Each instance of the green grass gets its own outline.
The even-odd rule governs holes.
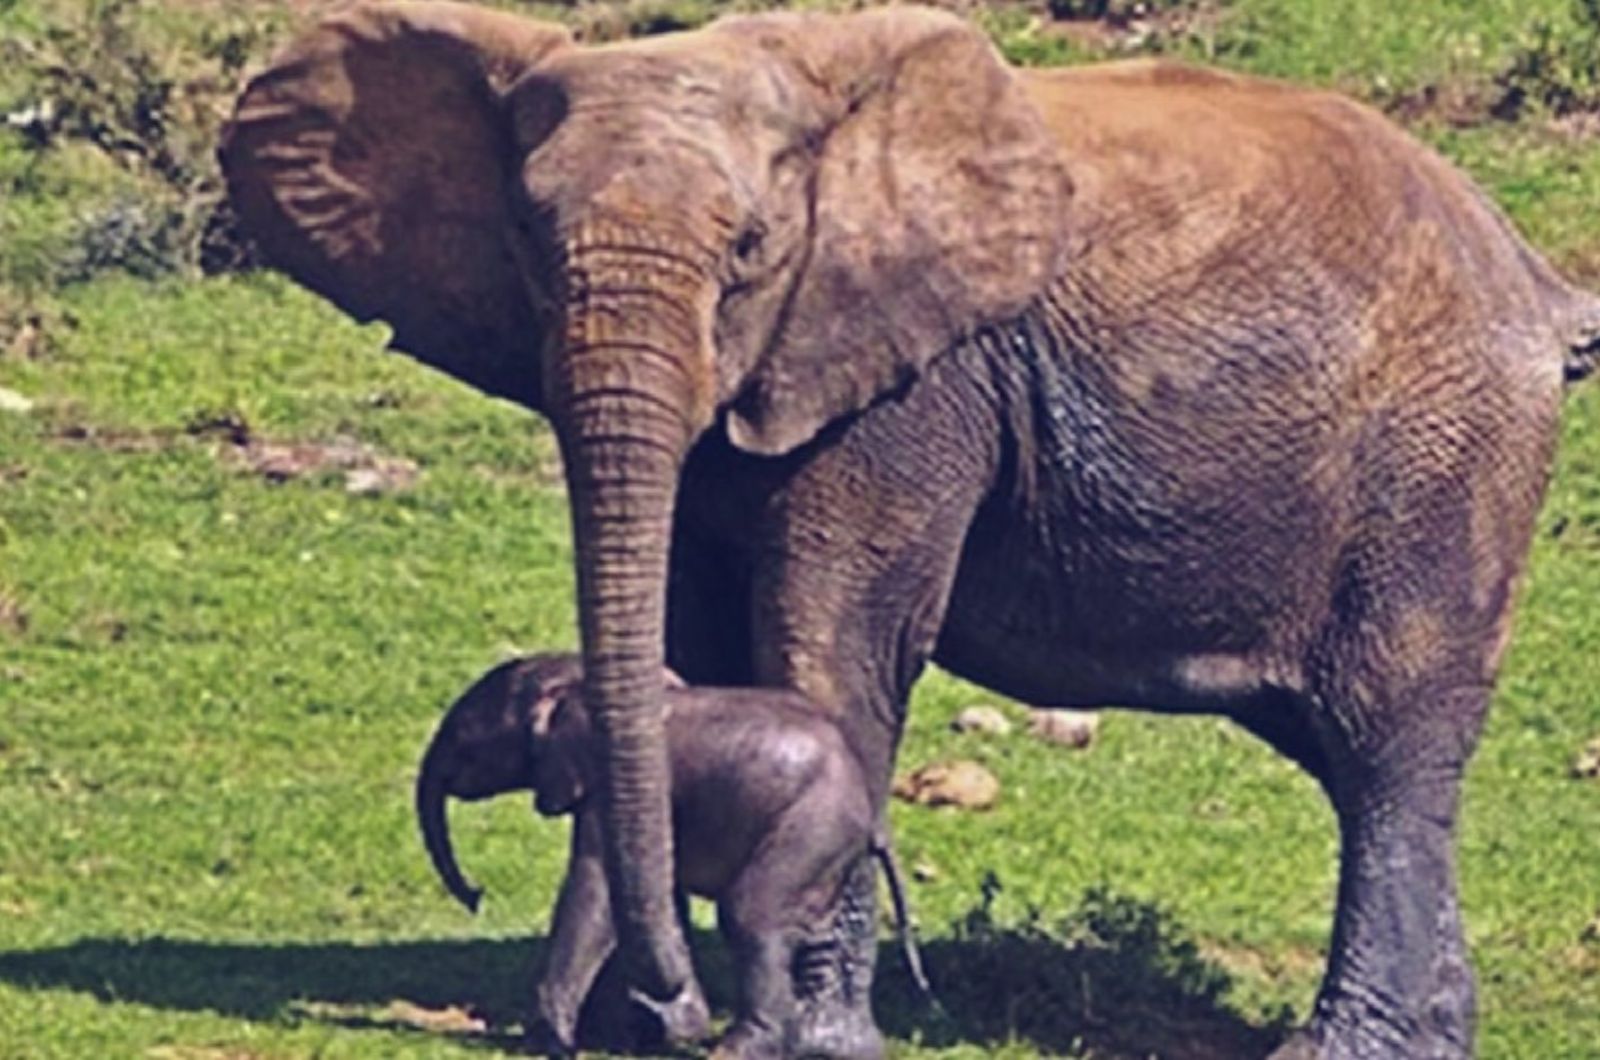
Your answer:
[[[439,710],[481,670],[514,649],[575,644],[566,508],[549,434],[538,420],[381,352],[382,338],[274,277],[145,282],[111,276],[55,288],[55,260],[84,210],[133,178],[78,148],[35,157],[0,130],[0,294],[49,302],[53,353],[38,361],[0,358],[0,384],[38,402],[30,415],[0,411],[0,1057],[492,1056],[497,1044],[411,1026],[394,1002],[518,1012],[565,855],[563,827],[536,820],[518,798],[456,809],[461,858],[490,894],[481,918],[463,915],[432,879],[409,816],[411,770]],[[913,888],[932,971],[953,1019],[938,1021],[912,1006],[893,948],[885,948],[879,1010],[901,1056],[1244,1056],[1307,1008],[1321,967],[1335,883],[1333,818],[1308,780],[1220,721],[1109,715],[1089,753],[948,733],[949,717],[984,694],[935,673],[918,690],[902,764],[964,754],[991,765],[1006,787],[999,807],[983,817],[894,806],[903,862],[933,871]],[[1600,724],[1600,388],[1590,383],[1568,399],[1560,459],[1491,724],[1469,777],[1460,855],[1469,933],[1481,975],[1481,1056],[1521,1060],[1600,1056],[1600,944],[1583,931],[1600,911],[1600,786],[1567,778],[1568,762]],[[1445,79],[1490,77],[1535,17],[1564,17],[1564,3],[1235,0],[1209,37],[1180,43],[1234,66],[1386,96]],[[1482,181],[1537,244],[1578,274],[1600,278],[1600,149],[1530,116],[1518,124],[1420,130]],[[324,441],[348,437],[419,463],[422,477],[410,491],[354,497],[333,474],[273,485],[223,459],[221,438],[194,428],[227,413],[267,438]],[[1014,11],[992,21],[1008,50],[1045,62],[1077,56]],[[48,5],[0,0],[0,29],[18,31]],[[201,16],[169,4],[157,19],[181,39]]]

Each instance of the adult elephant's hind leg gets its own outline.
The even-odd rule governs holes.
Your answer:
[[[1490,695],[1486,686],[1454,687],[1436,680],[1412,685],[1403,700],[1372,699],[1365,681],[1342,682],[1327,690],[1336,696],[1325,703],[1323,736],[1329,747],[1330,789],[1341,829],[1341,859],[1337,909],[1329,964],[1310,1026],[1273,1055],[1278,1060],[1463,1060],[1471,1055],[1475,1018],[1475,988],[1460,921],[1454,854],[1454,833],[1462,774]]]

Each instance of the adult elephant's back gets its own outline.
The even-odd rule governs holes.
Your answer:
[[[1492,633],[1480,680],[1492,674],[1548,463],[1565,353],[1600,321],[1595,299],[1563,282],[1466,178],[1373,112],[1334,95],[1170,64],[1143,61],[1019,75],[1062,145],[1073,184],[1070,266],[1004,351],[1012,392],[1027,394],[1008,415],[1024,470],[976,514],[940,642],[939,660],[966,676],[1035,702],[1219,709],[1260,721],[1259,692],[1306,689],[1322,643],[1379,580],[1406,581],[1413,569],[1452,587],[1367,601],[1421,658],[1436,638],[1431,609],[1465,610]]]

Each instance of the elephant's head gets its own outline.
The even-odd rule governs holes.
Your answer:
[[[581,666],[574,656],[540,656],[498,665],[473,684],[448,710],[427,747],[416,781],[415,800],[418,822],[434,868],[451,894],[474,912],[483,893],[464,878],[455,859],[446,816],[447,798],[473,801],[519,790],[533,790],[540,813],[553,816],[571,811],[590,789],[593,774],[592,739],[583,706],[566,698],[581,682]]]
[[[451,3],[358,6],[324,21],[249,85],[221,152],[236,208],[271,260],[357,317],[390,322],[395,346],[482,388],[543,410],[563,447],[574,522],[585,682],[607,770],[607,863],[623,938],[640,962],[641,985],[664,997],[688,978],[687,954],[672,917],[666,766],[659,680],[669,531],[681,463],[692,441],[717,422],[735,446],[756,454],[781,454],[807,443],[823,426],[888,397],[975,329],[1022,313],[1060,268],[1068,182],[1041,120],[983,35],[951,16],[909,6],[850,15],[778,14],[726,19],[698,32],[580,49],[560,29]]]

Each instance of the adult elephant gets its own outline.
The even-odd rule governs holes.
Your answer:
[[[978,32],[948,15],[907,7],[849,15],[762,15],[641,42],[578,48],[557,28],[448,3],[357,7],[320,24],[249,85],[222,154],[239,213],[273,261],[359,318],[389,321],[395,346],[479,387],[545,412],[560,438],[572,503],[585,679],[609,761],[607,860],[623,940],[642,988],[667,998],[693,980],[672,913],[660,685],[663,650],[689,680],[791,685],[836,710],[882,801],[910,687],[928,659],[1025,701],[1223,712],[1291,757],[1321,781],[1337,810],[1344,844],[1332,955],[1311,1021],[1279,1056],[1458,1057],[1470,1052],[1475,997],[1459,919],[1452,847],[1460,774],[1480,730],[1550,459],[1566,350],[1597,314],[1595,301],[1564,284],[1460,174],[1370,111],[1323,93],[1161,63],[1136,62],[1068,71],[1012,71]],[[819,957],[804,973],[822,984],[799,1051],[864,1056],[878,1047],[865,1000],[872,945],[870,882],[858,882],[837,961]]]

